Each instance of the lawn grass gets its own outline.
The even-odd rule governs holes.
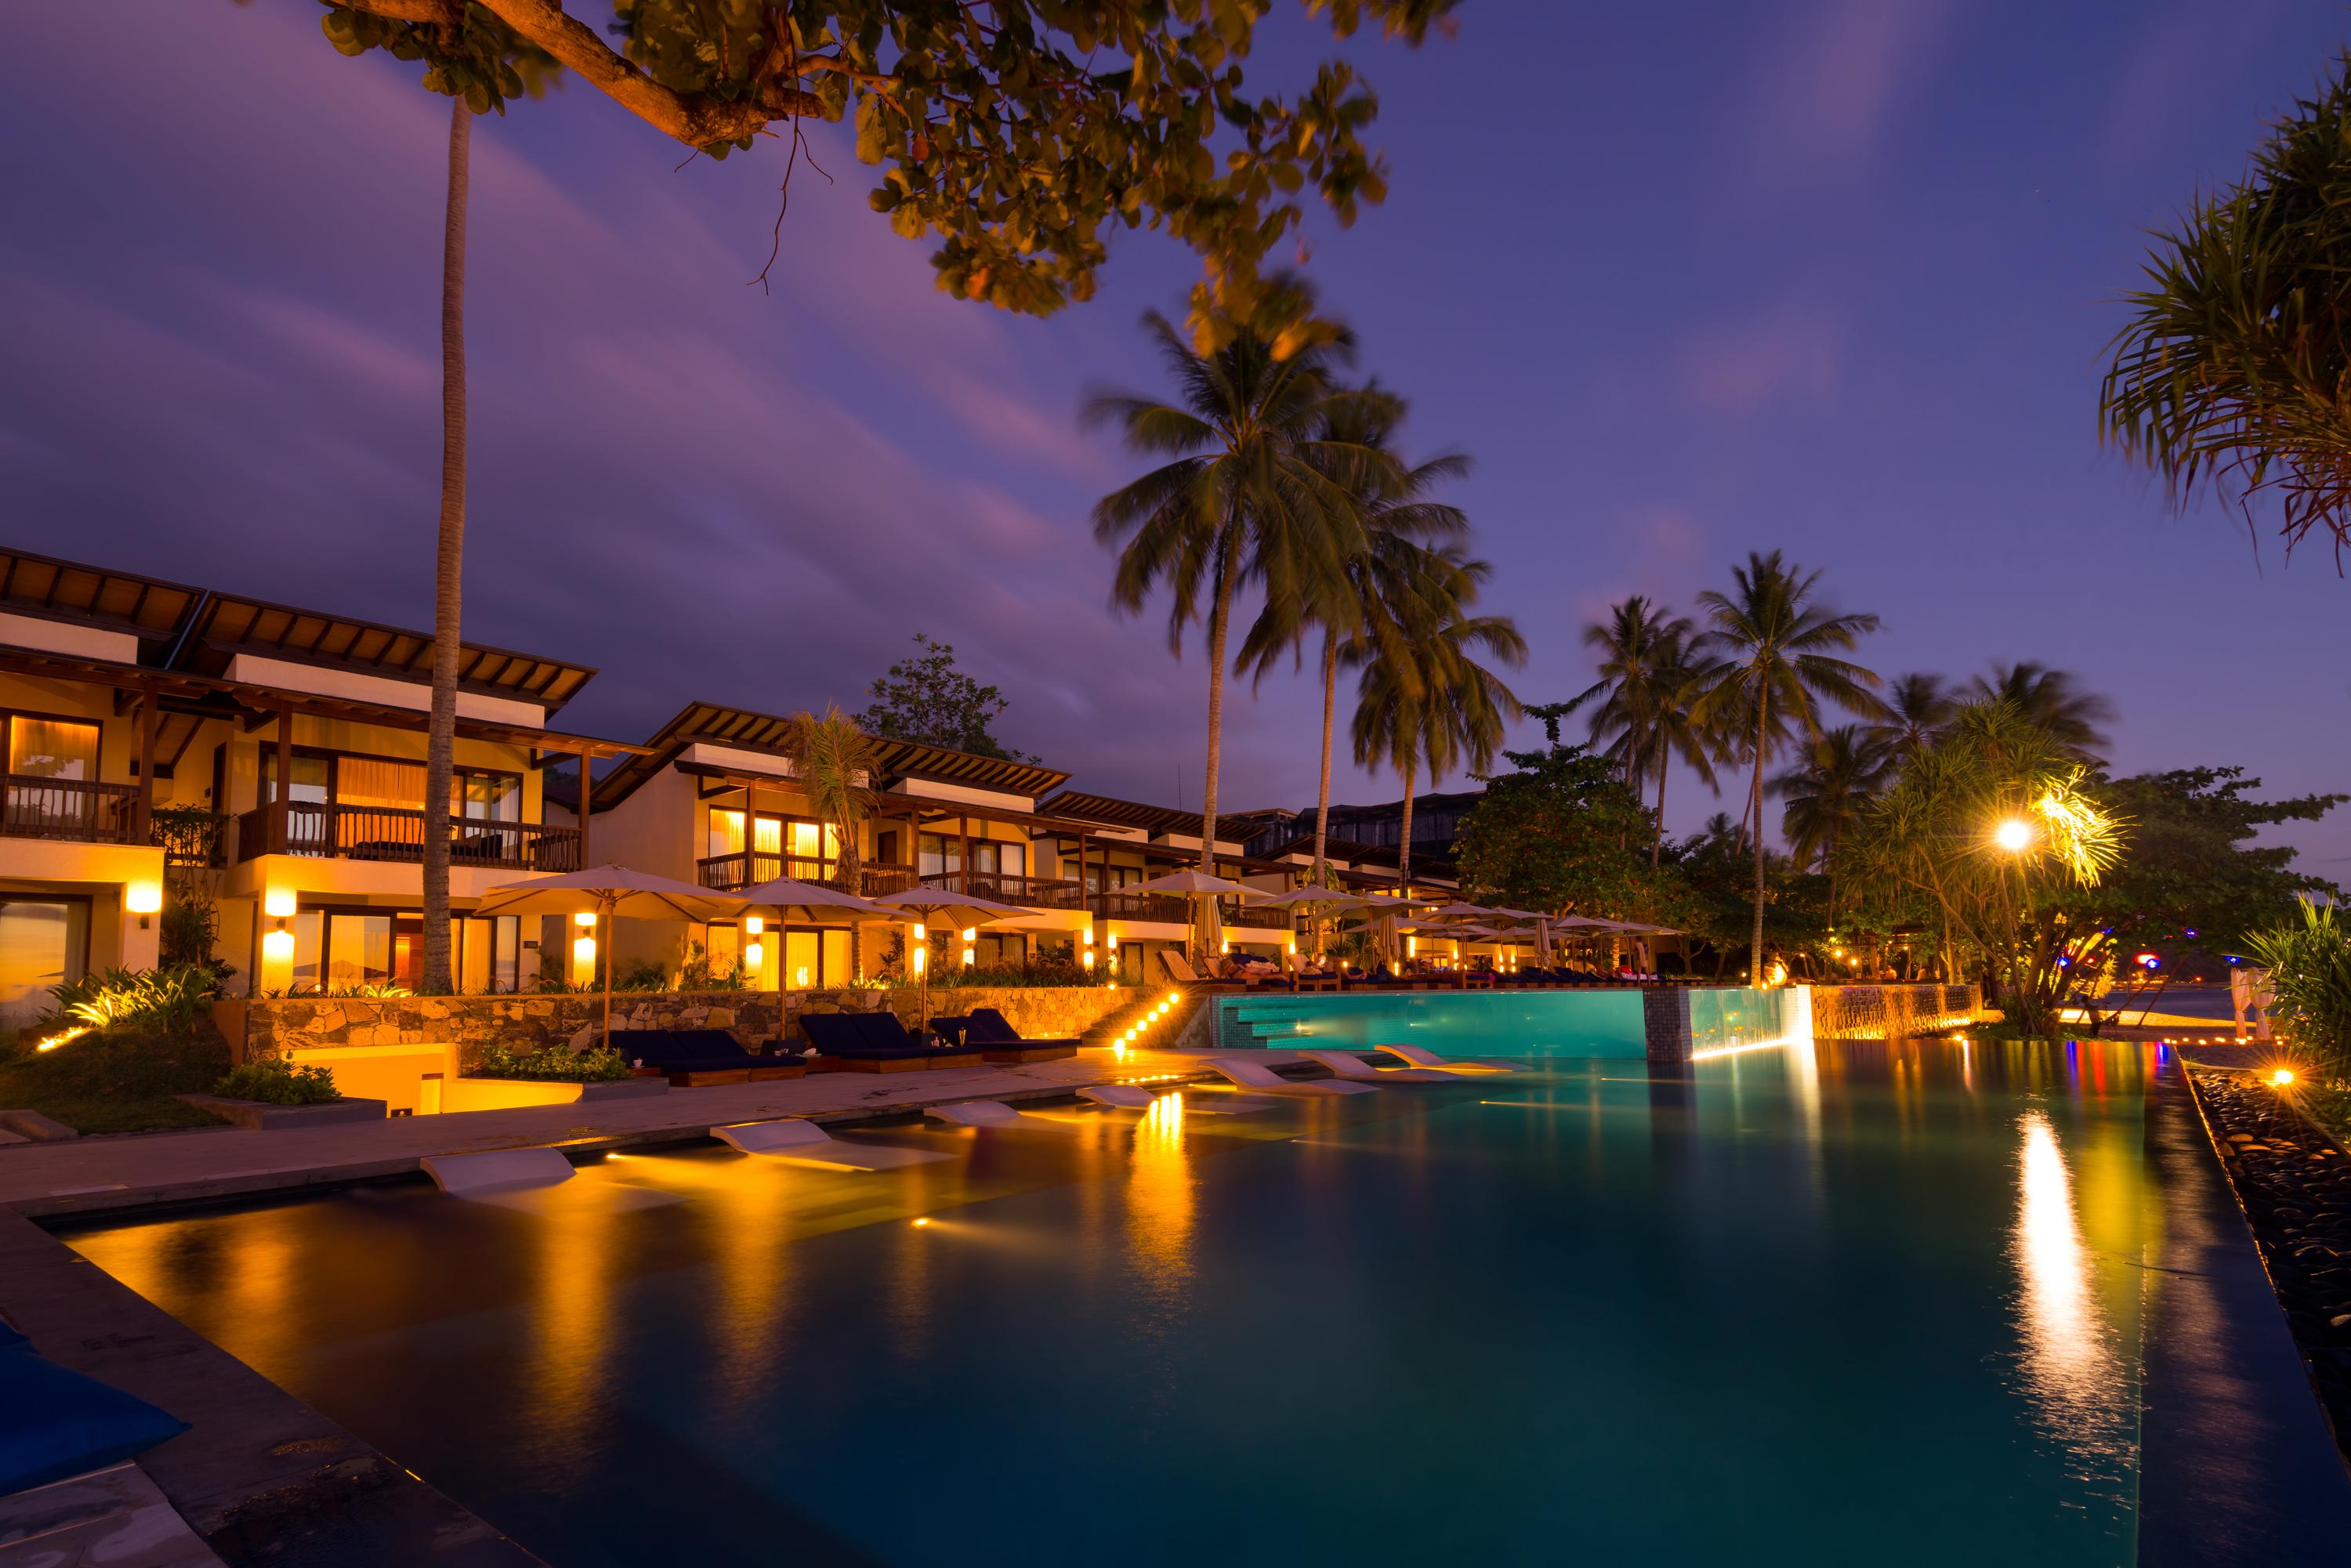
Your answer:
[[[209,1092],[228,1066],[228,1046],[207,1018],[201,1018],[188,1035],[177,1038],[142,1028],[128,1026],[91,1031],[47,1052],[16,1054],[0,1059],[0,1108],[35,1110],[84,1134],[117,1133],[216,1124],[218,1118],[172,1098],[179,1093]]]

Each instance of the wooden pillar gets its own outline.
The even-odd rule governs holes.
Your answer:
[[[140,786],[135,810],[133,841],[144,845],[150,839],[154,799],[153,784],[159,695],[152,688],[142,692],[140,706],[138,736]]]
[[[968,818],[958,816],[960,891],[968,895],[971,891],[972,865]]]
[[[268,852],[284,853],[289,852],[288,825],[290,818],[291,764],[293,753],[294,715],[291,709],[282,709],[278,715],[275,794],[269,821]]]
[[[580,869],[586,870],[593,863],[590,854],[592,798],[592,756],[590,748],[582,746],[579,751],[580,779],[578,799],[578,839]]]

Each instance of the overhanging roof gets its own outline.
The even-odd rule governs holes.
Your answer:
[[[1156,806],[1074,790],[1063,790],[1040,804],[1040,810],[1099,824],[1139,829],[1150,833],[1180,833],[1197,836],[1202,814],[1176,808]],[[1217,831],[1220,840],[1244,840],[1256,823],[1249,818],[1219,814]]]
[[[429,683],[433,657],[429,634],[0,547],[0,608],[130,633],[141,638],[141,663],[216,677],[225,675],[230,658],[240,652],[405,680]],[[590,667],[467,642],[460,643],[459,688],[531,703],[552,714],[597,673]]]
[[[689,705],[649,737],[641,756],[623,763],[596,781],[594,809],[601,811],[617,805],[694,744],[704,743],[783,757],[791,722],[788,717],[698,701]],[[1032,800],[1067,780],[1068,773],[1038,764],[977,755],[901,739],[869,736],[875,751],[877,789],[885,789],[902,779],[914,779],[1014,795]],[[958,803],[910,795],[935,809],[952,811]]]
[[[0,651],[0,672],[109,686],[126,692],[152,693],[166,710],[234,720],[252,728],[284,712],[402,728],[424,729],[430,719],[426,711],[232,681],[180,671],[160,671],[139,665],[10,649]],[[632,744],[460,716],[455,720],[456,734],[464,737],[540,749],[605,758],[632,754],[642,749]]]

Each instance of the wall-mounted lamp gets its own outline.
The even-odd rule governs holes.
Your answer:
[[[575,925],[584,928],[593,928],[597,923],[597,915],[591,911],[576,912],[573,917]]]
[[[763,916],[754,915],[744,917],[744,930],[748,936],[756,938],[763,934],[765,925]]]
[[[746,946],[743,951],[743,960],[747,972],[756,977],[764,966],[764,946],[760,942],[753,941]]]
[[[162,896],[160,883],[141,882],[127,884],[124,894],[124,906],[128,912],[138,915],[141,930],[150,928],[152,915],[162,908]]]

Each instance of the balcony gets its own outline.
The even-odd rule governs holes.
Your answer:
[[[130,844],[136,841],[137,788],[132,785],[11,774],[0,788],[0,835],[110,844]]]
[[[1228,908],[1222,913],[1223,925],[1264,929],[1290,930],[1293,925],[1295,911],[1288,907],[1264,908],[1243,903],[1238,909]]]
[[[1000,903],[1029,908],[1077,911],[1086,907],[1080,885],[1074,879],[1045,879],[1019,874],[974,870],[944,872],[921,877],[924,886]]]
[[[735,891],[783,877],[830,887],[838,866],[835,862],[769,852],[737,852],[701,859],[697,863],[697,883],[716,891]],[[914,866],[871,862],[861,868],[857,894],[869,898],[901,891],[915,883]]]
[[[1189,900],[1180,895],[1155,893],[1131,893],[1111,890],[1095,893],[1091,901],[1093,911],[1103,918],[1187,925],[1194,916]]]
[[[236,856],[240,863],[272,852],[319,858],[422,864],[426,818],[423,810],[324,802],[289,801],[281,841],[273,808],[265,805],[239,815]],[[580,869],[578,829],[466,818],[447,818],[451,865],[564,873]]]

